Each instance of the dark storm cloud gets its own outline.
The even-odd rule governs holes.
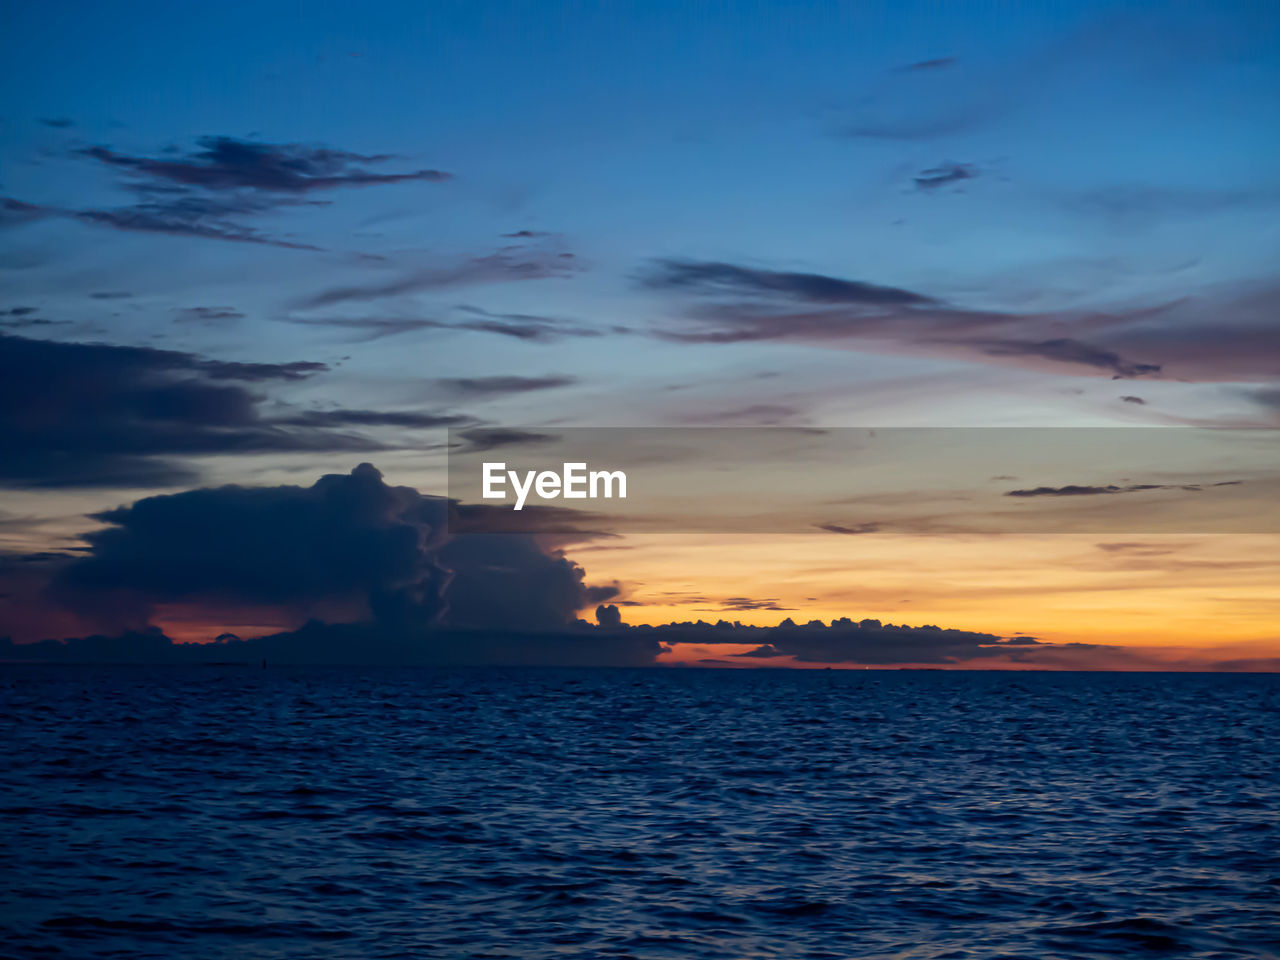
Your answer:
[[[561,388],[579,382],[577,377],[565,375],[550,375],[537,377],[509,376],[496,376],[456,378],[445,378],[435,381],[452,393],[471,396],[495,396],[527,393]]]
[[[455,504],[451,505],[448,521],[449,532],[456,534],[537,534],[539,542],[560,546],[590,541],[614,538],[618,535],[604,530],[611,518],[598,512],[539,504],[528,504],[518,513],[507,508],[486,504]]]
[[[439,170],[423,169],[399,173],[372,173],[364,167],[383,163],[394,158],[389,155],[368,155],[294,143],[258,143],[225,136],[209,136],[197,140],[197,149],[177,158],[137,156],[120,153],[101,145],[82,150],[81,154],[111,167],[148,178],[212,191],[247,190],[296,194],[319,190],[418,181],[440,182],[451,176]]]
[[[213,360],[182,352],[94,343],[59,343],[0,333],[0,485],[42,487],[77,486],[150,486],[191,482],[196,477],[185,457],[211,454],[382,449],[382,445],[358,434],[337,432],[327,427],[361,424],[362,411],[334,412],[308,422],[306,413],[274,421],[260,413],[261,398],[251,387],[298,381],[328,368],[319,362],[244,363]]]
[[[304,309],[312,309],[347,302],[367,302],[424,292],[488,283],[524,281],[567,276],[573,271],[572,259],[566,259],[568,254],[510,248],[454,264],[420,269],[386,280],[330,288],[303,300],[298,306]]]
[[[953,183],[976,178],[978,174],[977,168],[971,164],[965,164],[948,161],[937,167],[925,170],[919,175],[914,178],[917,191],[931,191]]]
[[[311,487],[218,487],[153,497],[93,516],[107,526],[84,535],[90,554],[61,572],[54,586],[56,594],[90,605],[100,596],[124,594],[138,598],[144,620],[152,603],[186,600],[237,602],[290,607],[329,598],[356,598],[374,604],[391,601],[400,592],[428,590],[444,574],[429,564],[424,548],[438,533],[444,506],[423,499],[413,490],[385,486],[378,472],[366,463],[348,475],[324,476]],[[425,612],[429,619],[439,611],[432,595]]]
[[[641,279],[644,285],[653,289],[680,290],[695,292],[775,295],[794,301],[830,304],[921,305],[937,303],[930,298],[910,291],[812,273],[782,272],[745,267],[721,262],[674,260],[661,260]]]
[[[349,623],[310,623],[295,632],[255,641],[253,649],[277,657],[289,650],[310,662],[378,660],[391,648],[431,661],[474,660],[476,646],[506,653],[506,662],[548,662],[548,646],[575,661],[593,656],[584,642],[560,635],[530,643],[522,655],[513,633],[546,634],[576,629],[578,611],[612,599],[617,587],[587,585],[582,567],[542,547],[538,538],[521,534],[448,537],[445,532],[446,500],[387,484],[375,468],[364,463],[349,474],[327,475],[311,486],[217,487],[147,498],[94,516],[106,526],[85,535],[88,555],[63,560],[54,569],[46,594],[82,620],[99,622],[105,628],[146,634],[155,605],[182,603],[206,610],[214,620],[220,611],[245,605],[283,610],[301,622],[321,607],[346,609]],[[657,644],[637,638],[613,647],[650,652],[642,659],[651,660]],[[615,662],[606,642],[594,656],[602,662]],[[143,657],[175,651],[157,640],[157,648]],[[504,642],[473,631],[504,631]]]

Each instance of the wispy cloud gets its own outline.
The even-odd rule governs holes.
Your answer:
[[[350,302],[368,302],[414,294],[488,283],[513,282],[570,276],[575,268],[573,255],[565,253],[510,248],[446,265],[434,265],[407,272],[390,279],[332,287],[304,299],[297,305],[303,309],[312,309]]]
[[[499,375],[480,377],[445,378],[435,381],[449,392],[466,396],[480,396],[487,397],[512,394],[520,394],[561,388],[579,382],[577,377],[565,375],[551,375],[536,377],[509,375]]]
[[[119,152],[105,146],[94,146],[79,151],[85,156],[109,166],[152,181],[162,181],[212,191],[254,190],[275,193],[301,193],[339,188],[390,184],[411,181],[441,182],[450,178],[450,174],[434,169],[421,169],[397,173],[370,172],[367,167],[396,159],[390,155],[369,155],[317,146],[294,143],[263,143],[222,136],[210,136],[199,139],[196,149],[175,158],[132,155]]]
[[[933,191],[948,185],[976,178],[979,174],[977,167],[971,164],[959,163],[947,161],[938,166],[922,171],[914,180],[917,191]]]

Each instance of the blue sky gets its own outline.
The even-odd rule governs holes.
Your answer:
[[[270,393],[273,404],[429,409],[501,423],[1048,423],[1266,421],[1268,381],[1280,376],[1274,316],[1280,157],[1277,10],[1268,4],[787,5],[382,3],[365,8],[319,3],[188,6],[165,4],[10,5],[4,41],[3,196],[33,206],[0,232],[8,297],[46,325],[9,324],[15,334],[168,348],[229,360],[327,362],[328,372]],[[374,158],[349,165],[379,175],[438,169],[449,178],[282,192],[216,187],[196,198],[243,206],[217,220],[256,239],[198,236],[190,216],[175,230],[120,228],[122,216],[172,202],[174,181],[88,155],[200,164],[201,139],[214,136],[275,150],[326,148]],[[709,278],[678,288],[653,281],[663,262],[731,265],[763,275],[809,274],[913,292],[948,312],[940,321],[887,315],[865,332],[793,332],[794,316],[834,309],[776,283],[770,293]],[[442,381],[489,376],[556,381],[552,387],[464,392]],[[1002,333],[948,334],[955,311],[996,313]],[[491,327],[545,317],[556,329],[533,340]],[[1221,324],[1240,331],[1240,349],[1203,347]],[[742,313],[769,313],[769,332],[738,336]],[[1134,386],[1109,379],[1134,364],[1162,367]],[[364,292],[317,305],[333,289]]]

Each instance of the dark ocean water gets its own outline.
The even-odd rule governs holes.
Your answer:
[[[1274,957],[1280,954],[1280,676],[724,671],[474,671],[0,666],[5,743],[0,800],[0,955],[64,957],[617,958],[913,958]]]

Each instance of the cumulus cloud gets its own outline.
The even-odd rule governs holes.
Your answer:
[[[617,588],[586,586],[582,569],[563,557],[547,553],[536,537],[520,534],[450,537],[446,535],[447,500],[385,483],[378,471],[366,462],[348,474],[325,475],[309,487],[292,486],[203,488],[149,498],[93,516],[105,526],[84,535],[88,553],[61,569],[51,590],[81,610],[106,597],[118,608],[121,596],[137,602],[134,628],[147,625],[155,604],[181,602],[218,606],[237,605],[280,607],[308,614],[318,604],[342,602],[383,624],[424,626],[438,623],[471,628],[553,629],[571,622],[579,609],[611,598]]]
[[[315,642],[327,658],[347,642],[346,658],[362,657],[361,642],[391,650],[460,631],[544,634],[578,630],[577,612],[613,599],[618,587],[588,585],[582,568],[530,534],[450,536],[446,531],[448,500],[390,484],[367,462],[347,474],[325,475],[310,486],[225,486],[152,497],[93,515],[103,526],[84,535],[85,552],[44,563],[49,579],[45,589],[36,592],[46,616],[49,604],[103,631],[131,631],[144,653],[156,644],[153,633],[157,608],[175,604],[202,612],[209,622],[238,609],[272,609],[303,626],[274,638],[262,649]],[[658,648],[638,639],[620,645],[630,650]],[[305,622],[326,612],[338,623]],[[575,643],[562,637],[554,642],[558,649]],[[427,658],[448,658],[446,650],[438,649]],[[510,648],[510,640],[484,642]]]

